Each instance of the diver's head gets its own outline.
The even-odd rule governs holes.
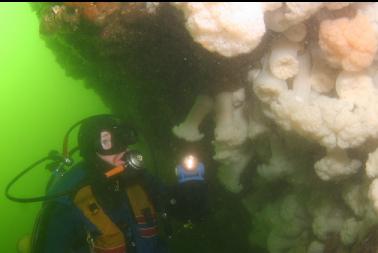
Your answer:
[[[136,133],[134,129],[128,126],[120,119],[112,115],[96,115],[85,120],[81,125],[78,136],[78,143],[81,156],[88,162],[105,167],[104,169],[123,164],[124,162],[124,157],[128,146],[136,143]]]

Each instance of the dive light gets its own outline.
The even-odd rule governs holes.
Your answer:
[[[183,161],[184,169],[186,169],[188,171],[192,171],[196,169],[198,162],[196,158],[192,155],[188,155],[188,156],[184,158],[184,163]]]
[[[205,172],[205,169],[203,163],[199,162],[197,158],[192,155],[189,155],[184,158],[182,163],[176,167],[176,174],[178,178],[179,183],[182,183],[190,181],[203,181],[205,180],[204,176]]]

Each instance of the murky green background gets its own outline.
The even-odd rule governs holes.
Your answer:
[[[1,190],[0,205],[0,253],[16,253],[16,241],[22,236],[31,232],[34,218],[41,204],[18,204],[6,200],[3,193],[6,185],[15,175],[32,162],[47,154],[49,150],[54,149],[60,150],[64,134],[71,124],[89,115],[109,111],[99,97],[92,90],[86,89],[81,81],[67,77],[63,69],[57,64],[53,55],[39,36],[39,23],[36,15],[32,12],[28,3],[0,3],[0,131],[1,135],[0,154],[0,186]],[[43,193],[43,187],[48,175],[43,166],[19,183],[12,192],[21,196],[31,196]]]

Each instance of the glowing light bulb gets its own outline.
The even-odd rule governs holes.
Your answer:
[[[190,155],[186,157],[184,161],[184,167],[188,170],[194,170],[196,167],[196,158],[194,156]]]

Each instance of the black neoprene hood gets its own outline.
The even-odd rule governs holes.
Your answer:
[[[120,119],[112,115],[108,115],[98,115],[91,117],[84,121],[83,121],[79,130],[78,139],[78,143],[81,156],[85,159],[91,159],[95,158],[97,153],[103,155],[109,155],[118,153],[126,149],[128,145],[131,145],[135,143],[137,138],[135,130],[126,124]]]

